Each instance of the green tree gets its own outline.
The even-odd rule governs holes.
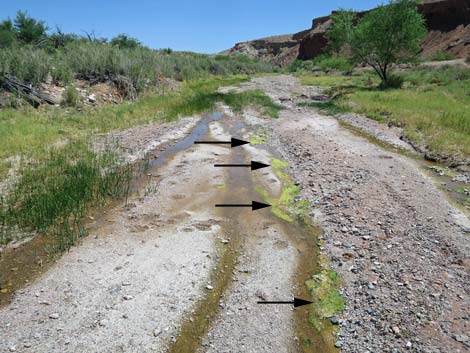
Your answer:
[[[45,22],[37,20],[29,16],[24,11],[18,11],[14,21],[14,27],[18,40],[26,44],[35,44],[37,43],[46,37],[48,28],[45,24]]]
[[[138,47],[141,45],[140,41],[125,34],[119,34],[119,35],[113,38],[110,42],[111,45],[116,46],[120,48],[126,48],[133,49]]]
[[[351,10],[340,9],[334,12],[331,16],[332,25],[331,25],[326,33],[326,37],[328,41],[327,49],[332,52],[337,53],[349,49],[348,46],[350,45],[354,28],[354,24],[356,20],[356,14]]]
[[[4,48],[9,47],[16,41],[16,34],[13,26],[13,22],[9,19],[5,20],[0,23],[0,48]]]
[[[333,17],[333,22],[328,32],[328,38],[330,39],[332,48],[344,47],[346,43],[350,48],[350,54],[358,61],[371,66],[382,80],[382,86],[387,86],[391,78],[390,71],[392,64],[411,61],[420,51],[420,44],[426,33],[425,21],[417,9],[417,0],[391,0],[388,5],[383,5],[366,14],[358,21],[349,11],[345,11],[341,16]],[[341,29],[347,30],[345,34],[338,34]]]

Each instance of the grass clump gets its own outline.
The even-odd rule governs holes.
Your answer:
[[[337,104],[338,103],[334,100],[329,100],[331,101],[321,102],[304,102],[299,104],[299,106],[310,107],[316,108],[330,115],[334,115],[346,112],[348,110]]]
[[[455,55],[452,54],[447,52],[441,51],[439,51],[427,57],[426,56],[426,60],[431,61],[445,61],[452,60],[456,59]]]
[[[71,144],[63,148],[51,150],[47,159],[32,166],[25,166],[21,169],[18,181],[8,195],[2,199],[0,210],[0,243],[4,244],[22,232],[31,233],[41,233],[48,232],[54,234],[58,237],[58,250],[68,249],[84,232],[81,222],[90,207],[101,205],[110,197],[117,198],[127,195],[132,177],[132,170],[128,167],[120,165],[116,156],[109,152],[98,155],[90,150],[84,145]]]
[[[79,95],[77,90],[73,85],[69,85],[65,90],[63,93],[63,98],[62,103],[64,106],[73,107],[77,107],[79,102]]]

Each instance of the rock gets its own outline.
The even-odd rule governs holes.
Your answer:
[[[454,335],[454,339],[459,342],[464,343],[468,341],[469,341],[469,337],[467,335],[463,334],[459,335]]]
[[[16,347],[14,346],[10,346],[9,349],[10,352],[16,352]]]
[[[163,331],[159,328],[155,329],[153,333],[154,337],[158,337],[162,332]]]
[[[95,103],[96,101],[96,94],[92,93],[94,94],[90,94],[87,98],[90,103]]]
[[[109,322],[107,321],[109,320],[103,319],[99,321],[99,326],[103,327],[107,326]]]
[[[51,313],[50,315],[49,313],[49,318],[52,319],[57,320],[55,319],[59,319],[59,314],[57,313]]]
[[[392,328],[392,332],[397,336],[401,335],[400,334],[400,330],[397,326],[393,326]]]
[[[339,323],[339,319],[335,316],[334,316],[330,318],[330,322],[334,325],[339,325],[340,321]]]
[[[123,298],[125,300],[132,300],[133,298],[133,296],[131,295],[124,295]]]
[[[412,345],[411,341],[407,341],[405,346],[407,347],[405,348],[411,349]]]
[[[207,284],[206,289],[211,290],[214,288],[212,285],[208,285]]]

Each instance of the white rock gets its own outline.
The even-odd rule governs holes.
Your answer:
[[[49,318],[52,319],[59,319],[59,314],[57,313],[51,313],[50,315],[49,313]]]

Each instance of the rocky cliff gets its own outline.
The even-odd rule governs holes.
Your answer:
[[[428,30],[428,34],[422,44],[422,56],[428,56],[438,52],[447,52],[457,57],[464,58],[470,56],[470,0],[425,0],[419,6],[419,10],[424,16]],[[311,28],[294,34],[271,37],[238,43],[224,54],[230,54],[243,53],[266,60],[276,65],[283,66],[287,65],[296,59],[305,60],[311,59],[321,54],[327,43],[325,32],[331,23],[330,16],[313,19]],[[360,16],[368,12],[357,13]]]

